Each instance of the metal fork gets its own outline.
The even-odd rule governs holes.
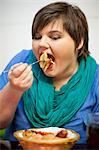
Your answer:
[[[41,61],[39,60],[37,61],[36,61],[28,65],[32,65],[31,66]],[[1,73],[5,73],[9,72],[10,68],[9,70],[5,70]],[[10,70],[13,71],[13,69]]]

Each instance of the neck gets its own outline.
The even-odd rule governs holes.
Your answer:
[[[76,64],[76,65],[73,69],[71,66],[72,69],[66,72],[69,72],[67,73],[60,73],[63,74],[57,77],[54,77],[53,80],[53,84],[56,90],[60,90],[61,87],[67,83],[76,72],[78,68],[78,64]]]

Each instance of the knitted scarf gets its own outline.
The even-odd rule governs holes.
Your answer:
[[[56,126],[61,126],[69,122],[70,120],[82,106],[83,105],[90,90],[94,79],[94,76],[96,68],[96,63],[94,59],[90,56],[88,56],[86,60],[82,58],[80,61],[79,65],[78,70],[71,78],[68,83],[63,86],[62,87],[59,91],[55,91],[55,89],[52,83],[52,78],[46,77],[43,73],[39,66],[39,64],[35,64],[32,68],[34,76],[34,80],[32,85],[29,90],[28,90],[23,94],[24,108],[27,117],[31,123],[33,127],[37,127],[37,128],[41,127]],[[31,63],[36,60],[35,56],[31,53],[31,59],[29,60],[30,62]]]

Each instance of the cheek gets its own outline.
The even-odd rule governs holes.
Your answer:
[[[71,58],[76,56],[74,55],[76,55],[74,42],[69,42],[71,43],[67,42],[69,43],[65,43],[63,47],[63,56],[67,57],[65,58]]]
[[[75,45],[73,40],[69,37],[65,38],[63,38],[56,43],[53,43],[51,46],[54,52],[56,53],[60,53],[60,55],[67,55],[65,54],[69,55],[74,53],[75,51]]]
[[[65,50],[64,55],[63,53],[64,60],[69,60],[69,61],[76,58],[75,52],[74,49],[69,49],[71,50]]]
[[[56,51],[54,51],[56,57],[59,58],[63,59],[63,60],[67,58],[68,59],[74,56],[75,54],[75,52],[74,47],[68,46],[70,45],[66,46],[65,43],[63,46],[59,47],[58,48]]]
[[[37,44],[34,42],[32,42],[32,47],[33,51],[37,51]]]
[[[71,48],[72,47],[69,47],[65,48],[61,49],[61,50],[57,55],[58,60],[59,60],[63,63],[64,63],[67,62],[65,63],[73,61],[77,58],[76,57],[75,51],[73,47]]]
[[[32,49],[36,57],[39,58],[38,49],[38,45],[34,42],[32,42]]]

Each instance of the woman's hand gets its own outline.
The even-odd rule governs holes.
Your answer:
[[[31,65],[29,65],[25,63],[17,63],[19,64],[15,64],[14,67],[13,65],[8,74],[8,76],[10,84],[13,88],[18,90],[19,91],[23,91],[23,92],[29,89],[31,86],[33,82],[33,74],[32,70]]]

